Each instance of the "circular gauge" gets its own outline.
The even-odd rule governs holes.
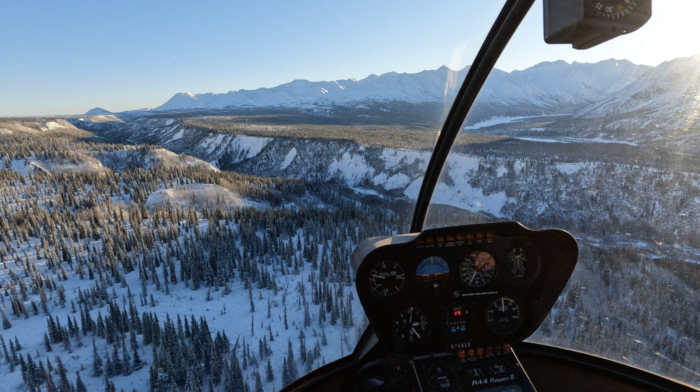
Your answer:
[[[425,338],[428,332],[428,319],[426,314],[418,308],[413,307],[409,307],[398,313],[394,318],[393,332],[396,339],[403,344],[413,344],[418,342]]]
[[[417,285],[420,290],[425,290],[434,292],[442,287],[446,287],[449,280],[449,267],[446,261],[440,257],[432,256],[422,261],[417,268],[416,273],[416,279]]]
[[[398,262],[388,261],[380,261],[369,271],[369,285],[370,289],[376,296],[383,297],[389,297],[398,293],[403,287],[405,283],[405,275],[403,267]]]
[[[431,368],[428,374],[428,378],[433,385],[438,388],[443,389],[448,389],[454,386],[456,380],[453,379],[453,374],[450,368],[446,366],[440,365],[436,365]]]
[[[520,325],[522,320],[520,307],[515,300],[507,297],[501,297],[490,303],[487,309],[487,326],[495,333],[501,335],[507,335],[516,331]]]
[[[463,281],[468,285],[474,287],[480,287],[485,285],[492,280],[496,273],[496,262],[492,255],[486,252],[478,251],[474,251],[464,259],[460,267],[460,274]]]
[[[512,249],[511,249],[507,256],[507,270],[511,273],[514,278],[521,279],[528,279],[536,272],[537,266],[537,258],[535,254],[531,252],[529,248],[525,247],[517,247]]]
[[[595,11],[595,15],[599,18],[610,20],[617,20],[625,18],[633,12],[638,5],[633,1],[627,0],[592,0],[588,3],[589,5],[591,14]]]

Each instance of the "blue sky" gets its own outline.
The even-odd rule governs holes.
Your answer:
[[[425,1],[163,1],[23,1],[0,0],[0,116],[78,114],[98,106],[113,111],[159,106],[179,91],[200,93],[271,87],[296,79],[323,80],[358,78],[394,71],[412,73],[445,65],[460,68],[470,63],[503,3],[489,0]],[[541,2],[537,2],[504,54],[497,67],[504,70],[523,69],[539,62],[557,60],[592,62],[610,58],[625,58],[637,63],[656,65],[663,61],[700,52],[697,24],[692,18],[700,14],[700,2],[693,0],[655,1],[654,16],[642,30],[588,51],[576,51],[567,46],[551,46],[543,44]]]

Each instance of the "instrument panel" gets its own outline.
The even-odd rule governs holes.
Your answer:
[[[357,291],[366,314],[380,342],[388,353],[401,357],[417,357],[439,353],[450,353],[463,358],[476,358],[499,354],[509,348],[511,344],[524,340],[537,329],[556,301],[573,271],[578,255],[578,248],[572,236],[563,230],[530,230],[516,222],[498,223],[431,229],[418,234],[370,238],[360,243],[353,254]]]

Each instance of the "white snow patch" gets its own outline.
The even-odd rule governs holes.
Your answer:
[[[356,193],[364,195],[372,195],[380,197],[384,197],[377,192],[377,191],[369,189],[358,187],[354,187],[352,188],[355,192]]]
[[[515,117],[501,116],[497,116],[491,118],[487,120],[482,121],[470,126],[463,127],[464,130],[471,130],[478,129],[495,125],[514,122],[525,119],[541,117],[547,117],[545,116],[523,116]]]
[[[23,175],[27,175],[34,171],[34,167],[30,163],[30,161],[26,159],[14,159],[10,162],[9,169]]]
[[[180,129],[180,131],[179,131],[171,137],[170,141],[172,142],[173,141],[179,140],[183,137],[184,133],[184,129]]]
[[[380,156],[380,157],[385,163],[385,168],[391,168],[395,167],[401,163],[408,165],[412,164],[417,160],[422,161],[420,166],[422,170],[426,168],[430,157],[430,152],[426,152],[410,150],[401,150],[390,148],[385,148]]]
[[[421,187],[424,177],[420,177],[416,179],[404,190],[404,194],[408,197],[413,200],[417,200]]]
[[[537,142],[552,143],[567,143],[566,141],[554,139],[541,138],[521,137],[513,137],[511,138],[527,141]]]
[[[501,210],[509,200],[504,191],[486,195],[484,194],[482,189],[474,188],[470,185],[471,172],[478,170],[479,164],[479,158],[458,154],[450,154],[446,163],[446,168],[455,185],[449,186],[443,182],[438,183],[435,189],[433,196],[432,203],[439,204],[448,205],[473,212],[484,212],[489,213],[497,217],[502,217]],[[424,177],[420,177],[412,182],[404,191],[405,195],[414,200],[416,200]]]
[[[257,156],[267,144],[271,139],[266,137],[258,137],[242,135],[237,135],[234,140],[232,144],[234,144],[239,148],[243,150],[247,150],[246,158],[251,158]]]
[[[285,169],[291,164],[297,155],[297,151],[295,147],[293,147],[288,153],[285,158],[280,167],[280,168],[284,170]]]
[[[636,146],[639,144],[630,142],[617,140],[602,139],[601,137],[595,137],[597,138],[589,139],[576,139],[585,142],[608,143],[626,144],[629,145]]]
[[[209,141],[209,146],[207,151],[210,155],[221,143],[223,141],[224,135],[218,134],[213,141]]]
[[[406,175],[402,173],[398,173],[388,178],[384,186],[385,189],[388,190],[405,187],[410,183],[410,178]]]
[[[158,205],[168,205],[174,208],[200,208],[206,205],[211,207],[218,206],[230,208],[231,207],[241,207],[246,205],[242,198],[227,189],[211,184],[189,184],[187,185],[181,185],[171,188],[157,191],[148,196],[145,204],[149,208],[154,208]]]
[[[583,166],[581,164],[563,163],[556,163],[556,166],[559,171],[566,174],[570,175],[577,172],[582,169]]]
[[[479,158],[477,157],[460,154],[449,154],[446,164],[450,167],[456,170],[461,169],[460,171],[464,173],[471,171],[477,171],[479,167]]]
[[[504,175],[508,173],[508,169],[503,166],[499,166],[497,170],[497,175],[498,177],[502,177]]]
[[[363,156],[359,155],[352,155],[346,151],[339,160],[334,160],[330,165],[328,171],[330,177],[337,173],[341,176],[350,187],[357,185],[361,180],[367,177],[372,177],[374,174],[374,168],[367,164]]]
[[[373,180],[374,185],[378,185],[383,184],[386,182],[388,175],[385,173],[380,173],[380,174],[374,177]]]

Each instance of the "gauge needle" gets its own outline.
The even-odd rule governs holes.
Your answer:
[[[385,279],[385,276],[377,275],[372,275],[372,277],[383,279]]]
[[[415,330],[416,329],[412,327],[412,330],[416,336],[420,339],[421,337],[419,333]]]
[[[473,272],[475,273],[471,276],[473,277],[471,278],[469,283],[471,284],[473,280],[474,279],[476,274],[477,274],[477,272]]]
[[[501,311],[504,312],[505,312],[504,300],[502,298],[501,300]]]

